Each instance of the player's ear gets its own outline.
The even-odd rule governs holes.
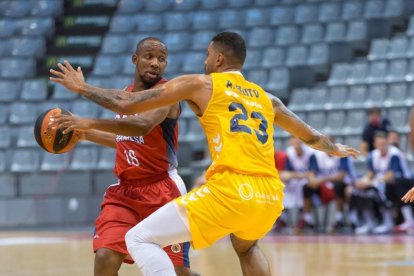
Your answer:
[[[224,55],[221,53],[220,52],[217,56],[216,61],[216,67],[221,67],[224,61]]]
[[[138,57],[137,54],[133,54],[131,58],[133,64],[136,65],[138,61]]]

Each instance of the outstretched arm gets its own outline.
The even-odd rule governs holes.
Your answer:
[[[73,91],[106,108],[114,111],[118,113],[129,115],[146,111],[163,106],[171,105],[182,100],[193,100],[194,91],[201,90],[205,85],[202,75],[186,75],[176,78],[157,88],[142,91],[139,93],[128,93],[122,90],[112,89],[105,89],[93,86],[85,82],[80,66],[75,70],[66,60],[63,65],[58,63],[58,66],[61,71],[57,71],[52,69],[50,71],[54,76],[49,79],[60,84]]]
[[[340,157],[351,156],[356,159],[359,153],[359,152],[352,148],[344,145],[332,143],[329,138],[319,132],[308,125],[304,122],[296,115],[292,112],[282,103],[280,99],[270,94],[268,95],[272,102],[275,116],[274,124],[280,127],[299,139],[309,146],[317,150],[323,151],[329,154]]]

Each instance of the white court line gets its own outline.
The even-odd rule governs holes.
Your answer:
[[[68,241],[68,239],[67,238],[55,237],[17,237],[13,238],[0,238],[0,246],[21,245],[26,245],[45,244],[51,244],[64,243]]]

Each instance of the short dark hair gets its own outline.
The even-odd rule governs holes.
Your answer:
[[[368,109],[368,113],[369,115],[374,114],[381,114],[381,108],[377,107],[373,107]]]
[[[165,45],[164,41],[161,40],[161,39],[154,37],[148,37],[141,39],[137,44],[136,49],[136,53],[138,53],[142,45],[147,41],[154,41],[159,42]]]
[[[229,58],[230,62],[234,63],[238,65],[243,65],[246,57],[246,47],[244,39],[237,33],[233,32],[222,32],[212,37],[212,42]]]
[[[387,139],[387,133],[383,131],[376,131],[374,135],[374,139],[378,138]]]

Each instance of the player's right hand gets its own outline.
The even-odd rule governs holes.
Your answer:
[[[336,148],[335,150],[329,152],[330,155],[336,156],[341,158],[342,157],[351,157],[355,159],[358,159],[360,152],[357,150],[349,146],[337,143],[335,144]]]
[[[60,71],[54,70],[55,69],[50,69],[50,73],[55,76],[54,77],[50,77],[50,80],[54,82],[58,83],[70,90],[78,93],[81,92],[85,84],[85,82],[83,74],[81,69],[79,66],[76,71],[69,62],[65,60],[63,66],[60,62],[56,65],[59,67]]]
[[[51,122],[52,129],[63,129],[62,133],[65,134],[73,130],[80,131],[85,131],[91,129],[91,125],[89,120],[87,119],[78,117],[74,115],[69,115],[59,114],[61,115],[56,115],[50,118]]]
[[[406,203],[414,202],[414,187],[412,188],[403,196],[401,200]]]

